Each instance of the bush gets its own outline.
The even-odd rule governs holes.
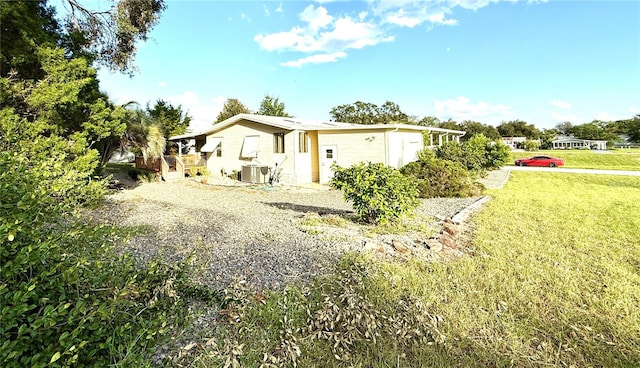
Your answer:
[[[527,151],[535,151],[539,149],[541,145],[541,142],[537,140],[533,140],[527,139],[523,142],[523,148]]]
[[[352,202],[359,219],[365,222],[383,224],[415,209],[419,203],[416,198],[418,194],[413,180],[404,176],[397,170],[380,163],[373,163],[369,162],[356,164],[349,168],[334,166],[335,174],[331,181],[331,186],[343,190],[345,200]]]
[[[451,197],[467,197],[481,194],[482,190],[482,185],[476,182],[473,175],[463,167],[461,163],[435,158],[431,150],[427,149],[419,153],[419,160],[408,164],[399,170],[402,174],[415,179],[417,183],[420,198]]]
[[[461,163],[465,168],[478,174],[483,174],[485,170],[496,169],[508,162],[509,158],[509,147],[501,142],[493,142],[482,134],[477,134],[464,143],[454,142],[448,142],[437,148],[436,153],[437,158]]]
[[[69,140],[53,134],[38,136],[38,121],[32,122],[19,118],[10,109],[2,109],[0,123],[0,274],[0,367],[84,366],[142,366],[146,364],[151,346],[183,316],[186,308],[179,292],[186,270],[157,263],[141,267],[134,260],[114,254],[110,246],[114,240],[129,235],[121,230],[104,226],[91,226],[77,223],[73,217],[80,206],[99,201],[104,193],[103,182],[93,179],[92,174],[98,163],[98,156],[94,150],[87,149],[81,139]]]

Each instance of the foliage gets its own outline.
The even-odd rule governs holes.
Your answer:
[[[175,107],[170,103],[158,98],[152,109],[148,104],[146,110],[154,125],[159,126],[165,138],[167,141],[169,137],[185,133],[192,118],[187,113],[182,111],[182,107],[180,105]]]
[[[616,131],[621,134],[626,134],[631,142],[640,143],[640,114],[636,114],[632,119],[624,120],[616,122],[618,127],[617,127]]]
[[[465,142],[461,143],[453,141],[447,142],[436,149],[436,157],[441,159],[459,162],[468,170],[481,174],[486,170],[497,169],[506,163],[509,157],[510,148],[500,141],[493,142],[482,134],[477,134]]]
[[[38,1],[0,1],[0,46],[0,77],[6,77],[11,73],[22,79],[41,79],[44,75],[37,53],[37,46],[40,45],[52,47],[56,46],[60,40],[60,28],[55,18],[54,8],[46,6],[46,0]]]
[[[380,107],[374,104],[360,101],[354,102],[356,103],[340,105],[332,108],[330,112],[333,120],[336,121],[357,124],[382,124],[397,123],[401,122],[408,123],[408,115],[401,111],[398,105],[388,100]]]
[[[525,151],[535,151],[539,149],[541,145],[541,142],[537,140],[526,139],[523,143],[523,147]]]
[[[552,147],[552,142],[560,133],[558,130],[554,129],[544,129],[541,134],[541,135],[540,139],[541,143],[539,148],[546,149],[551,149]]]
[[[37,121],[36,125],[41,125],[40,133],[45,134],[53,133],[77,141],[83,140],[88,147],[97,149],[102,161],[106,161],[111,153],[114,142],[118,142],[127,125],[122,121],[125,114],[124,109],[111,105],[106,96],[99,91],[95,69],[89,67],[86,60],[81,58],[67,59],[62,49],[39,47],[37,53],[45,78],[38,80],[21,80],[15,75],[11,75],[7,78],[2,78],[0,98],[0,105],[7,107],[12,107],[15,113],[24,118],[30,123]]]
[[[352,202],[359,219],[365,222],[383,224],[415,209],[418,205],[417,194],[414,181],[404,176],[397,170],[380,163],[367,162],[354,165],[349,168],[334,166],[335,174],[331,181],[331,186],[344,191],[344,197],[346,201]]]
[[[185,301],[180,291],[186,280],[187,264],[171,267],[157,262],[141,267],[135,260],[113,253],[112,245],[132,232],[101,225],[89,225],[77,222],[74,217],[81,206],[99,203],[104,193],[104,182],[95,180],[92,174],[99,162],[96,150],[88,149],[84,141],[67,139],[53,133],[43,134],[49,126],[39,120],[30,123],[10,108],[0,110],[0,233],[0,305],[2,309],[0,364],[5,367],[43,367],[47,365],[62,366],[105,366],[109,365],[144,366],[154,343],[184,318]]]
[[[504,122],[497,126],[498,131],[502,137],[525,137],[529,139],[539,139],[541,134],[541,133],[533,124],[529,124],[524,121],[520,120],[516,120],[512,121]]]
[[[285,111],[285,104],[282,102],[280,102],[278,97],[274,97],[268,94],[266,94],[260,104],[260,107],[257,114],[262,115],[274,116],[285,117],[293,117]]]
[[[481,194],[482,190],[482,186],[476,182],[474,177],[460,162],[441,159],[436,158],[433,152],[429,149],[419,152],[419,159],[404,166],[399,170],[403,175],[414,178],[417,183],[417,189],[421,198],[452,197],[467,197]]]
[[[239,282],[232,284],[225,292],[226,307],[220,329],[215,337],[208,340],[205,352],[198,360],[204,366],[308,367],[371,366],[372,361],[394,362],[400,355],[417,365],[411,357],[426,346],[444,344],[445,337],[441,329],[442,319],[429,311],[430,307],[410,292],[405,282],[387,271],[384,264],[368,256],[349,254],[342,259],[332,274],[317,280],[312,288],[291,285],[278,293],[252,294]]]
[[[617,127],[612,123],[608,123],[597,120],[595,120],[589,123],[574,126],[572,130],[574,136],[579,139],[596,140],[607,140],[607,147],[612,147],[616,141],[621,139],[616,131]]]
[[[137,51],[136,42],[141,41],[146,41],[151,30],[157,23],[162,12],[166,7],[164,0],[118,0],[108,9],[92,9],[76,0],[64,0],[68,6],[69,16],[66,21],[68,48],[80,52],[112,70],[124,72],[134,70],[133,59]]]
[[[226,101],[223,106],[222,111],[218,115],[216,119],[215,123],[218,123],[234,116],[238,114],[245,113],[247,114],[251,112],[248,108],[237,99],[231,98]]]
[[[466,132],[466,134],[460,138],[464,141],[468,140],[477,135],[482,134],[486,137],[492,140],[497,141],[501,140],[501,136],[499,132],[495,127],[478,122],[474,121],[466,120],[462,122],[460,131],[461,130]]]

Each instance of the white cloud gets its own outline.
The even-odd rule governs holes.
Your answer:
[[[327,11],[325,7],[320,6],[316,8],[312,5],[310,5],[304,9],[302,13],[299,14],[299,18],[304,22],[308,23],[308,27],[314,32],[329,25],[332,22],[333,18]]]
[[[251,18],[244,13],[241,13],[240,16],[240,18],[249,22],[251,22]]]
[[[300,67],[305,64],[309,63],[316,64],[321,63],[334,62],[338,60],[347,56],[346,52],[335,52],[337,53],[325,54],[318,54],[299,59],[298,60],[281,63],[282,66],[293,67]]]
[[[279,3],[279,5],[275,10],[276,13],[282,13],[283,11],[282,3]]]
[[[163,81],[158,81],[157,85],[159,85],[157,86],[163,88],[167,86],[167,82]]]
[[[373,23],[364,21],[367,16],[367,12],[360,12],[356,19],[348,15],[336,18],[330,15],[325,7],[309,5],[299,14],[299,18],[304,24],[292,27],[289,31],[279,32],[268,34],[259,34],[254,37],[254,41],[258,43],[262,49],[269,51],[306,53],[315,55],[284,63],[280,65],[299,67],[307,63],[333,62],[339,58],[345,57],[348,49],[360,49],[367,46],[372,46],[382,42],[388,42],[394,40],[393,36],[388,36]],[[334,57],[326,57],[330,54]]]
[[[271,14],[269,10],[266,5],[263,4],[264,15],[266,16],[270,16]]]
[[[563,109],[568,110],[572,109],[571,108],[571,104],[565,101],[559,100],[553,100],[549,102],[549,105]]]
[[[476,120],[489,117],[498,118],[504,117],[512,114],[512,111],[510,107],[500,104],[496,104],[492,105],[486,102],[481,101],[474,104],[466,97],[460,96],[454,99],[442,100],[437,100],[433,102],[434,107],[437,115],[446,118],[451,118],[457,120]]]

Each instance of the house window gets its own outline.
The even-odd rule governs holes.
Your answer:
[[[215,151],[215,156],[218,157],[222,157],[222,149],[221,144],[222,144],[221,142],[216,146]]]
[[[244,139],[242,148],[241,153],[241,157],[246,158],[257,158],[257,153],[259,140],[259,136],[246,136]]]
[[[285,134],[283,133],[274,133],[274,153],[285,153],[284,142],[284,138]]]
[[[333,149],[327,149],[326,152],[326,158],[329,159],[333,159]]]
[[[299,135],[299,152],[302,153],[307,153],[308,151],[308,133],[304,132],[300,132]]]

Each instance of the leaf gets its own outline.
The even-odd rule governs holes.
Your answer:
[[[49,363],[50,364],[56,361],[60,358],[61,355],[60,352],[56,352],[52,357]]]
[[[15,237],[13,233],[10,233],[8,236],[8,241],[13,241]]]

